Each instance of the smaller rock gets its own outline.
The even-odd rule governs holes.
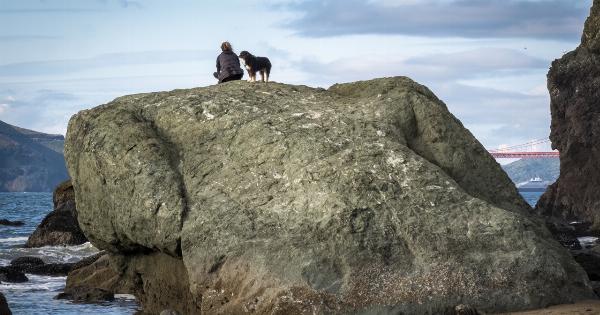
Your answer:
[[[105,253],[99,253],[99,254],[91,257],[85,261],[82,260],[78,265],[73,267],[72,271],[68,275],[66,283],[65,291],[67,291],[71,288],[83,286],[103,289],[115,293],[134,293],[135,285],[125,280],[121,274],[111,267],[111,260],[109,255]]]
[[[4,295],[0,292],[0,315],[12,315],[12,313],[8,305],[8,303]]]
[[[571,253],[576,262],[577,262],[581,265],[588,275],[589,279],[592,281],[600,281],[600,253],[596,252],[593,247],[592,249],[572,250]]]
[[[19,257],[11,261],[10,266],[11,269],[25,273],[29,273],[38,275],[57,276],[65,276],[71,271],[88,265],[94,262],[105,253],[100,253],[95,255],[84,258],[76,263],[53,263],[47,264],[40,258],[27,256]]]
[[[77,219],[77,211],[76,207],[73,187],[70,180],[59,185],[55,190],[53,196],[54,210],[47,215],[26,242],[25,247],[35,247],[65,245],[79,245],[87,242],[87,238],[80,229]]]
[[[102,256],[106,255],[106,251],[100,251],[100,252],[94,255],[86,257],[77,262],[73,265],[71,271],[76,270],[90,265],[97,261]]]
[[[27,256],[24,256],[13,259],[10,263],[11,266],[20,267],[24,267],[35,266],[44,265],[45,263],[42,259],[38,257]]]
[[[25,272],[38,275],[55,276],[66,276],[72,269],[74,263],[57,263],[53,264],[48,264],[33,266]]]
[[[113,293],[103,289],[80,286],[69,288],[64,292],[57,295],[54,299],[66,299],[77,302],[94,303],[99,303],[109,301],[114,301],[114,295]]]
[[[166,309],[162,311],[161,311],[159,315],[181,315],[180,313],[172,309]]]
[[[24,273],[15,268],[10,266],[5,266],[7,267],[0,267],[0,281],[4,282],[19,283],[23,282],[27,282],[28,280]]]
[[[0,219],[0,225],[11,226],[23,226],[24,224],[24,222],[20,221],[12,221],[5,219]]]

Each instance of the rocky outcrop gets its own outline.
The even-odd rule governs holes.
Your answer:
[[[19,283],[26,282],[29,280],[24,273],[19,270],[16,268],[9,266],[0,266],[0,282]]]
[[[570,221],[577,220],[592,223],[592,230],[600,230],[600,158],[600,82],[600,0],[595,0],[590,15],[586,22],[581,44],[575,51],[567,53],[560,59],[554,61],[548,75],[548,87],[551,99],[551,111],[552,117],[550,138],[553,148],[560,151],[560,177],[540,199],[536,207],[537,211],[545,215],[566,219]]]
[[[6,299],[4,295],[0,292],[0,315],[12,315],[12,313],[9,307]]]
[[[23,226],[24,224],[24,222],[20,221],[13,221],[6,219],[0,219],[0,225],[8,226],[12,226],[16,227],[19,226]]]
[[[87,239],[79,226],[77,219],[77,210],[73,188],[70,179],[57,186],[53,194],[54,210],[47,215],[28,239],[24,247],[35,247],[65,245],[78,245],[87,242]]]
[[[51,191],[60,182],[66,180],[68,176],[62,151],[64,140],[63,135],[55,135],[45,134],[17,127],[0,121],[0,191]]]
[[[110,254],[102,253],[97,257],[92,257],[77,264],[68,275],[65,291],[70,291],[74,288],[80,288],[87,287],[92,289],[97,288],[116,294],[132,294],[140,284],[127,282],[128,278],[123,275],[124,271],[117,266],[114,262],[111,264]]]
[[[77,202],[79,224],[94,246],[112,252],[115,271],[136,286],[136,295],[147,312],[158,313],[168,308],[183,314],[234,314],[248,312],[256,314],[441,313],[455,310],[460,303],[483,312],[521,310],[595,297],[586,275],[532,212],[498,164],[431,91],[407,78],[399,77],[335,85],[327,90],[273,83],[253,84],[239,81],[203,88],[127,96],[78,114],[70,120],[65,150]]]
[[[70,300],[75,302],[96,303],[100,303],[110,301],[114,301],[115,298],[113,293],[106,290],[84,286],[85,287],[74,287],[70,288],[59,294],[54,298],[59,299],[65,299]]]
[[[20,272],[39,275],[58,276],[65,276],[72,270],[78,268],[82,264],[89,263],[90,258],[97,259],[98,257],[93,256],[89,258],[85,258],[81,262],[75,263],[45,263],[41,258],[37,257],[23,256],[12,260],[7,268]]]

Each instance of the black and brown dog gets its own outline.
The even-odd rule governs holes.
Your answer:
[[[238,57],[243,60],[247,71],[250,78],[249,81],[254,82],[256,81],[256,72],[260,72],[261,76],[261,80],[264,82],[268,82],[271,69],[271,63],[269,59],[265,57],[258,57],[253,55],[247,51],[242,51]]]

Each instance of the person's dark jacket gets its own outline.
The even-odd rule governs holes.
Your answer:
[[[219,81],[222,81],[227,78],[232,76],[237,75],[243,74],[243,71],[240,66],[240,62],[238,56],[234,52],[230,51],[223,51],[218,57],[216,63],[217,70],[218,76]]]

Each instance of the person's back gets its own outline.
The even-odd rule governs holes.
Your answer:
[[[240,80],[243,76],[243,71],[240,66],[240,62],[238,57],[233,51],[231,46],[228,42],[224,42],[221,46],[222,52],[217,58],[216,66],[218,71],[214,73],[215,77],[219,80],[219,83],[225,82],[233,80]]]

